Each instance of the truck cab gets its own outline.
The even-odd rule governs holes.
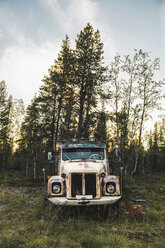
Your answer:
[[[108,158],[107,147],[106,143],[100,142],[79,141],[75,142],[65,142],[60,144],[60,148],[58,154],[58,159],[54,157],[54,161],[59,161],[56,165],[56,175],[54,175],[48,180],[47,195],[49,201],[56,205],[69,205],[73,206],[86,205],[103,205],[112,204],[120,200],[121,196],[120,191],[120,183],[118,177],[110,174],[110,166]]]

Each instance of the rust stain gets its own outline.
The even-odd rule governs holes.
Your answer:
[[[89,168],[89,164],[88,163],[84,163],[84,168]]]
[[[105,151],[104,160],[95,161],[87,159],[83,160],[70,160],[62,161],[62,149],[61,152],[60,157],[58,165],[58,175],[51,177],[48,181],[47,192],[48,196],[56,197],[52,200],[55,204],[68,205],[79,205],[77,204],[86,205],[91,204],[92,200],[86,201],[87,200],[79,201],[74,197],[72,197],[71,187],[72,185],[72,173],[78,173],[82,174],[82,195],[85,195],[86,188],[86,179],[85,175],[89,173],[96,173],[96,195],[93,200],[98,200],[97,205],[101,204],[103,204],[106,199],[109,199],[108,201],[112,203],[116,201],[116,199],[120,199],[120,181],[116,176],[112,175],[108,175],[109,168],[108,157]],[[113,195],[106,192],[106,183],[113,182],[116,186],[116,191]],[[54,182],[61,183],[61,192],[58,194],[52,194],[52,183]],[[61,148],[66,148],[70,145],[66,144]],[[63,173],[67,176],[64,178],[62,178],[61,175]],[[106,173],[105,177],[101,177],[102,173]],[[61,196],[61,201],[56,198]],[[108,197],[113,197],[111,201]]]

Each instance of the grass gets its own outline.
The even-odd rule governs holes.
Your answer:
[[[102,218],[104,210],[98,211],[79,209],[56,208],[49,205],[44,201],[42,184],[30,185],[24,184],[20,185],[9,183],[9,177],[1,174],[0,197],[0,247],[7,248],[38,248],[57,247],[61,248],[65,247],[72,248],[114,248],[132,248],[136,247],[149,248],[163,248],[165,241],[165,226],[164,222],[165,218],[165,192],[164,175],[156,175],[151,177],[147,180],[143,178],[133,180],[133,191],[130,195],[129,187],[125,187],[121,204],[119,217],[114,218],[111,214],[106,218]],[[128,219],[125,214],[129,207],[131,199],[137,199],[140,198],[145,199],[146,203],[144,207],[146,214],[143,219]]]

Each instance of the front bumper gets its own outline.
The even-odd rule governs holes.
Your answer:
[[[82,200],[72,199],[73,200],[68,199],[65,197],[55,197],[47,198],[50,202],[56,205],[74,206],[93,205],[106,205],[113,204],[121,199],[121,196],[103,196],[99,199],[86,200]]]

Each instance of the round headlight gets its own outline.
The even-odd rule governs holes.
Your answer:
[[[59,194],[61,191],[61,184],[54,183],[53,185],[52,183],[52,192],[55,194]]]
[[[107,193],[112,194],[114,194],[116,190],[116,186],[115,183],[107,183],[106,188]]]

